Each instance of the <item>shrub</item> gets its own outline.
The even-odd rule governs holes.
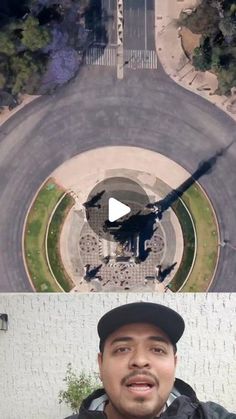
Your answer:
[[[42,61],[37,60],[33,58],[31,54],[27,52],[23,53],[25,54],[20,54],[11,58],[10,63],[10,67],[12,75],[12,93],[17,94],[20,92],[27,92],[27,84],[31,81],[32,83],[33,77],[38,76],[38,77],[42,74],[43,70],[43,65]],[[35,91],[32,88],[31,91]]]
[[[236,36],[236,20],[230,17],[226,17],[222,19],[221,19],[219,24],[219,28],[224,36],[225,37],[232,37]]]
[[[189,28],[193,33],[206,35],[211,34],[216,32],[217,30],[219,19],[217,9],[211,6],[209,1],[203,1],[191,15],[187,15],[187,14],[182,12],[180,15],[179,23]]]
[[[236,69],[234,63],[232,63],[227,70],[225,69],[220,69],[217,74],[218,82],[218,88],[216,92],[218,94],[225,95],[229,95],[232,87],[236,87]]]
[[[47,29],[40,26],[39,23],[38,19],[32,16],[29,16],[24,23],[23,27],[22,36],[22,44],[26,46],[25,47],[31,51],[36,51],[46,46],[51,41],[51,37],[50,33]]]
[[[14,43],[9,35],[9,33],[1,31],[0,34],[0,51],[1,53],[6,55],[7,56],[11,56],[15,54],[16,53],[16,49]]]
[[[60,391],[59,396],[59,403],[65,402],[71,409],[73,413],[78,413],[81,405],[82,401],[98,387],[96,380],[90,375],[86,375],[83,371],[78,377],[72,369],[71,363],[67,365],[66,377],[62,380],[66,382],[67,389]]]

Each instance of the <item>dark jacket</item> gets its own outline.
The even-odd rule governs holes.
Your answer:
[[[236,419],[236,414],[230,413],[223,407],[213,402],[201,402],[197,399],[196,394],[192,388],[186,383],[180,379],[176,379],[174,386],[182,396],[177,397],[161,415],[161,419],[165,419],[169,418],[174,419]],[[71,416],[65,419],[107,419],[106,414],[100,411],[93,411],[88,409],[92,401],[105,393],[104,389],[98,389],[83,401],[78,414]]]

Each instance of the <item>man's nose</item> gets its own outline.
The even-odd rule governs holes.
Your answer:
[[[130,368],[149,368],[150,366],[150,362],[147,355],[146,351],[138,349],[132,353],[129,364]]]

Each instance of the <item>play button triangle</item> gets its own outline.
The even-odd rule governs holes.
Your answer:
[[[130,207],[124,204],[118,200],[114,198],[109,198],[108,207],[108,218],[110,222],[113,222],[121,218],[131,212],[131,211]]]

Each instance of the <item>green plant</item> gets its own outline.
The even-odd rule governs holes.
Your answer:
[[[26,46],[26,48],[30,50],[31,51],[35,51],[44,47],[48,44],[50,43],[51,37],[49,30],[40,26],[39,23],[38,19],[32,16],[29,16],[25,21],[23,26],[22,37],[22,44]]]
[[[179,24],[188,27],[193,33],[205,35],[214,34],[217,28],[219,20],[218,12],[216,8],[211,6],[210,2],[207,0],[201,2],[199,6],[189,15],[183,12],[181,12],[179,20]]]
[[[61,231],[65,219],[69,211],[74,204],[74,200],[69,194],[64,196],[57,208],[52,218],[49,228],[47,240],[47,244],[48,256],[51,268],[57,280],[62,287],[68,293],[74,285],[65,271],[61,257],[60,248],[59,244]]]
[[[74,372],[70,363],[67,366],[66,377],[62,380],[66,382],[67,390],[61,390],[59,394],[59,403],[65,403],[72,409],[73,413],[78,413],[82,401],[98,387],[97,383],[94,377],[83,372],[82,371],[78,377],[75,372]]]
[[[0,89],[3,89],[6,83],[6,79],[4,75],[0,73]]]
[[[236,35],[236,24],[235,19],[234,19],[231,17],[225,17],[221,19],[219,23],[219,28],[224,36],[225,37],[230,36],[228,37],[232,37]]]
[[[193,51],[192,63],[197,71],[212,71],[217,76],[218,82],[218,87],[214,94],[225,95],[230,95],[232,87],[236,86],[235,62],[236,58],[236,4],[235,0],[203,0],[191,15],[182,12],[179,19],[179,24],[185,26],[195,33],[202,34],[200,46]]]
[[[39,192],[32,206],[28,215],[24,238],[25,259],[30,276],[37,292],[60,292],[61,290],[54,280],[49,270],[45,254],[45,235],[50,215],[63,194],[64,194],[64,190],[54,183],[52,179],[49,179],[43,186]]]
[[[202,71],[206,71],[210,69],[211,67],[211,58],[212,50],[209,37],[204,38],[203,36],[202,38],[200,47],[196,47],[194,50],[193,60],[193,64],[196,69]]]
[[[218,94],[225,95],[229,95],[232,87],[236,85],[236,71],[234,63],[233,62],[229,65],[228,69],[220,69],[217,74],[218,82],[218,88],[216,92]]]
[[[14,43],[9,35],[9,33],[1,31],[0,34],[0,52],[6,55],[7,56],[11,56],[15,54],[16,53],[16,49]]]

